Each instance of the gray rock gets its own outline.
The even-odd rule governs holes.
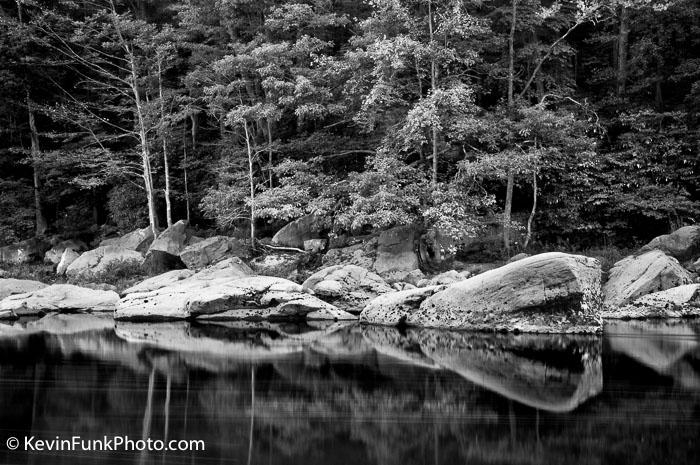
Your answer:
[[[289,277],[295,274],[299,268],[303,260],[303,255],[297,254],[277,253],[273,253],[256,258],[250,262],[251,268],[258,274],[268,276]]]
[[[90,312],[113,311],[119,299],[118,293],[111,291],[94,290],[67,284],[55,284],[32,292],[12,295],[0,301],[0,311],[7,310],[13,311],[17,316],[32,315],[49,312],[73,312],[77,311]]]
[[[57,275],[61,275],[65,274],[67,270],[71,263],[72,263],[80,257],[79,253],[70,248],[66,248],[63,253],[59,261],[56,271]]]
[[[153,233],[150,226],[141,229],[137,229],[120,237],[107,239],[100,242],[99,246],[114,246],[126,249],[137,251],[143,254],[145,254],[153,241]]]
[[[512,257],[508,260],[508,263],[510,263],[526,258],[530,256],[530,254],[524,253],[519,253]]]
[[[304,241],[304,250],[313,253],[318,253],[322,252],[325,248],[328,240],[322,239],[310,239]]]
[[[287,247],[303,248],[306,240],[319,238],[326,225],[326,220],[322,216],[314,214],[308,214],[286,225],[276,233],[272,239],[272,244]]]
[[[156,251],[161,251],[177,257],[183,251],[186,246],[187,236],[187,222],[184,220],[180,220],[159,234],[149,247],[147,252]]]
[[[72,250],[74,253],[86,251],[88,247],[84,242],[77,240],[66,240],[54,245],[51,249],[47,251],[44,257],[44,263],[59,264],[66,250]]]
[[[439,285],[445,285],[452,284],[458,282],[463,281],[467,278],[460,273],[454,270],[450,270],[432,277],[432,278],[419,281],[417,284],[418,287],[434,286]]]
[[[391,287],[378,275],[364,268],[354,265],[336,265],[319,270],[307,279],[303,284],[303,289],[331,301],[342,308],[351,312],[359,313],[368,301],[382,294],[393,291]]]
[[[700,226],[695,225],[691,226],[684,226],[669,234],[662,235],[655,238],[639,250],[643,252],[653,250],[659,250],[681,261],[689,260],[695,258],[700,252]]]
[[[358,266],[372,270],[376,257],[378,240],[376,237],[367,241],[342,248],[332,248],[324,255],[322,261],[324,266],[343,265],[349,264]]]
[[[700,316],[700,284],[687,284],[642,296],[627,304],[620,307],[607,307],[602,314],[604,318],[615,319],[673,318],[680,318],[694,316]]]
[[[603,328],[600,315],[602,299],[600,282],[601,278],[600,264],[593,258],[561,253],[546,253],[527,258],[481,274],[455,284],[425,300],[418,311],[407,316],[407,324],[416,326],[451,329],[561,333],[599,332]]]
[[[424,300],[445,288],[444,286],[431,286],[388,293],[380,296],[370,301],[360,314],[360,321],[366,323],[393,326],[406,321],[408,315],[418,310],[421,304]]]
[[[33,280],[26,280],[10,278],[0,279],[0,300],[1,300],[11,295],[18,294],[22,294],[35,291],[46,287],[49,285]]]
[[[214,236],[194,243],[186,247],[179,255],[183,263],[190,269],[196,270],[201,269],[231,256],[237,256],[239,257],[248,255],[244,245],[241,242],[234,238],[223,236]]]
[[[81,255],[66,268],[66,276],[77,278],[92,279],[108,270],[110,266],[114,266],[118,264],[127,265],[132,264],[140,267],[143,258],[139,252],[114,246],[104,246],[86,252]]]
[[[231,278],[231,270],[221,269],[206,270],[181,280],[171,280],[171,284],[150,291],[128,293],[119,303],[114,318],[120,320],[161,320],[186,319],[216,315],[218,319],[247,319],[251,320],[270,319],[347,319],[351,316],[324,302],[310,295],[302,293],[301,286],[285,279],[265,276],[249,276],[238,278]],[[148,286],[141,287],[153,287],[153,282]]]
[[[186,268],[185,264],[182,261],[179,256],[170,254],[170,253],[159,250],[149,250],[142,262],[142,268],[149,274],[158,274],[173,270],[182,269]]]
[[[419,259],[415,252],[416,232],[414,228],[410,226],[402,226],[383,231],[378,238],[377,256],[374,266],[374,270],[379,274],[391,281],[405,281],[405,276],[412,271],[419,269]]]
[[[610,271],[608,280],[603,289],[606,305],[610,307],[625,305],[644,295],[692,283],[692,278],[689,272],[684,269],[676,259],[669,256],[658,250],[653,250],[638,256],[629,256],[616,263]]]
[[[16,314],[13,312],[9,310],[4,310],[0,311],[0,320],[14,320],[18,318]]]

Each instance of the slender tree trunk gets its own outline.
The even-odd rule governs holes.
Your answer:
[[[436,187],[438,180],[438,154],[437,129],[434,125],[431,130],[432,136],[432,185]],[[437,72],[435,59],[433,54],[431,54],[431,88],[434,95],[437,89]],[[429,13],[428,18],[429,25],[430,43],[432,45],[434,41],[433,19],[432,0],[428,2]]]
[[[159,94],[160,102],[161,124],[161,134],[163,154],[164,164],[165,190],[166,214],[166,219],[168,228],[172,226],[171,192],[170,183],[169,163],[167,145],[167,134],[165,124],[165,107],[162,83],[162,59],[159,55],[157,62]]]
[[[35,213],[35,221],[36,225],[35,234],[38,236],[44,235],[48,227],[48,225],[43,210],[43,206],[41,196],[41,182],[38,164],[38,159],[40,154],[39,135],[36,125],[34,113],[30,98],[29,90],[27,90],[26,104],[27,104],[29,124],[31,136],[31,147],[33,174],[33,182]]]
[[[273,189],[273,158],[272,139],[271,124],[268,118],[266,121],[267,125],[268,145],[269,179],[269,187]]]
[[[514,94],[514,39],[516,28],[517,6],[518,0],[512,0],[512,5],[511,24],[508,45],[509,43],[508,68],[508,77],[507,100],[509,108],[513,106]]]
[[[538,193],[537,176],[537,172],[536,168],[533,172],[533,203],[532,208],[527,224],[527,230],[526,237],[524,241],[523,248],[527,248],[531,239],[532,233],[532,226],[536,212],[537,204]]]
[[[37,161],[40,153],[39,136],[35,121],[35,117],[32,105],[30,92],[28,86],[26,89],[26,102],[30,131],[33,174],[33,182],[35,213],[35,235],[38,236],[44,235],[48,227],[44,213],[40,190],[41,188],[41,180]],[[21,26],[23,24],[22,3],[20,0],[16,0],[18,19]]]
[[[186,146],[187,142],[186,137],[186,119],[183,126],[183,160],[184,184],[185,195],[186,209],[186,218],[188,225],[190,222],[190,200],[188,188],[188,176],[187,155],[187,151]]]
[[[158,235],[158,225],[154,194],[152,175],[152,169],[150,161],[150,153],[148,143],[147,133],[140,99],[140,93],[138,88],[136,68],[133,55],[130,54],[130,62],[132,77],[131,87],[134,97],[137,120],[139,131],[139,139],[141,147],[143,176],[147,196],[149,216],[149,221],[154,237]]]
[[[628,8],[621,4],[620,11],[620,19],[617,49],[617,85],[616,92],[618,97],[623,96],[626,91],[628,56],[629,26],[629,12]]]
[[[511,26],[509,34],[509,54],[508,87],[507,102],[509,110],[513,109],[514,103],[514,38],[516,29],[517,13],[517,6],[518,0],[512,0],[512,11]],[[510,255],[510,239],[512,204],[514,183],[514,172],[512,168],[508,168],[507,176],[506,197],[503,222],[503,235],[504,247],[507,254]]]
[[[253,156],[252,147],[251,148],[250,137],[247,122],[243,122],[248,157],[249,173],[250,203],[250,231],[251,247],[255,248],[255,196]]]
[[[192,124],[191,129],[192,148],[193,152],[196,148],[196,144],[198,131],[198,114],[194,111],[190,113],[190,119]]]

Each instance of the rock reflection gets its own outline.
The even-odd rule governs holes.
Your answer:
[[[672,378],[678,385],[690,390],[700,390],[700,374],[696,369],[700,364],[700,320],[680,320],[668,321],[658,320],[638,321],[619,321],[606,323],[606,340],[611,350],[629,357],[659,374]]]
[[[95,435],[127,434],[133,437],[204,439],[207,452],[100,454],[101,463],[140,463],[351,464],[360,463],[393,465],[471,463],[604,463],[609,453],[615,463],[640,463],[641,459],[674,459],[699,452],[690,439],[699,433],[695,399],[669,395],[656,387],[631,399],[601,392],[601,403],[591,398],[602,390],[602,340],[594,337],[479,334],[324,323],[312,326],[269,323],[193,323],[96,325],[94,329],[69,318],[15,326],[15,336],[0,337],[0,419],[7,434]],[[680,448],[641,446],[633,438],[652,433],[669,444],[685,444]],[[96,458],[60,453],[51,455],[51,463],[73,465]],[[13,455],[0,450],[0,463],[41,462],[41,457]],[[690,347],[670,351],[671,368],[697,351]],[[683,427],[671,428],[658,412],[677,412]],[[662,449],[675,451],[669,456],[653,456]],[[616,443],[627,445],[617,456]],[[613,386],[623,382],[612,377]]]

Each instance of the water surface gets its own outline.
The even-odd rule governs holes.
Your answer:
[[[112,319],[81,315],[50,315],[40,320],[0,325],[0,463],[19,464],[137,463],[142,464],[440,464],[587,464],[696,463],[700,450],[700,322],[658,323],[623,322],[607,325],[603,336],[503,335],[388,328],[335,323],[313,325],[225,323],[114,324]],[[7,451],[6,437],[68,438],[75,435],[91,439],[113,434],[138,439],[202,439],[206,451],[150,452],[127,451],[73,452]]]

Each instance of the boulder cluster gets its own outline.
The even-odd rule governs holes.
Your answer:
[[[0,279],[0,318],[5,319],[48,313],[112,312],[115,320],[146,321],[183,320],[354,320],[375,325],[506,332],[571,333],[595,333],[601,331],[603,318],[612,319],[686,317],[700,315],[700,284],[696,283],[697,255],[700,251],[700,227],[689,226],[656,238],[636,253],[617,262],[605,276],[598,261],[586,256],[555,252],[532,255],[520,254],[501,266],[466,266],[427,277],[421,269],[421,236],[411,227],[397,227],[355,243],[349,238],[322,238],[326,227],[323,218],[310,214],[283,227],[272,240],[271,253],[253,258],[251,251],[241,240],[224,236],[194,237],[183,220],[155,236],[150,228],[138,229],[119,237],[102,240],[92,251],[80,240],[57,241],[48,247],[35,240],[1,248],[2,261],[20,263],[41,255],[75,283],[90,282],[94,284],[46,284],[32,280]],[[132,266],[147,270],[153,276],[120,292],[113,286],[94,283],[117,267]],[[311,274],[303,274],[301,264],[322,264]]]

